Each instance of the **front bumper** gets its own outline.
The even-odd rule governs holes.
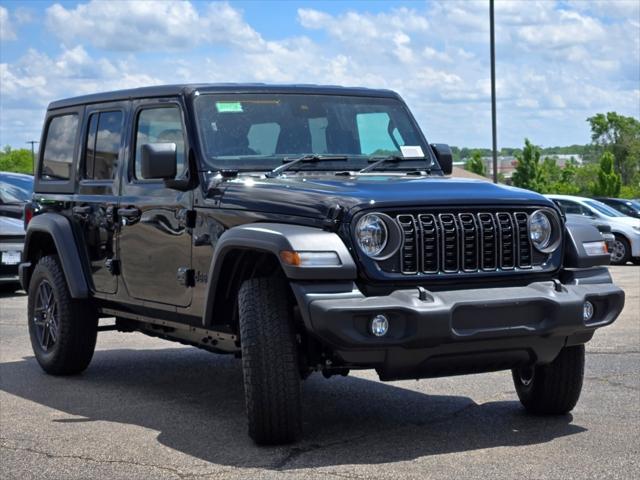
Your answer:
[[[562,284],[550,281],[533,283],[519,287],[471,289],[434,292],[423,291],[422,298],[418,289],[397,290],[386,296],[366,297],[356,288],[338,292],[327,286],[297,284],[293,286],[307,329],[334,352],[345,364],[354,367],[376,368],[382,379],[417,378],[506,369],[525,364],[552,362],[564,345],[583,343],[590,339],[595,329],[612,323],[624,307],[624,292],[612,284]],[[369,323],[376,314],[383,314],[389,319],[389,331],[385,337],[376,337],[369,333]],[[588,299],[594,306],[594,316],[588,321],[583,321],[583,305]]]

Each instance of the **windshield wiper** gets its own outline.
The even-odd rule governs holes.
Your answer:
[[[333,161],[344,161],[348,160],[348,157],[343,155],[329,155],[309,154],[305,154],[295,158],[282,160],[287,162],[280,166],[275,168],[265,175],[269,178],[278,177],[282,172],[286,171],[301,163],[308,162]]]
[[[358,171],[358,173],[366,173],[372,171],[382,164],[387,163],[399,163],[403,161],[416,160],[428,160],[428,157],[405,157],[398,155],[391,155],[381,158],[370,165]],[[371,157],[370,160],[377,158],[375,157]]]

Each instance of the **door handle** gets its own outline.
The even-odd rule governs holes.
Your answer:
[[[129,225],[134,223],[138,221],[142,212],[138,208],[132,207],[130,208],[119,208],[117,211],[118,216],[122,219],[122,225]]]

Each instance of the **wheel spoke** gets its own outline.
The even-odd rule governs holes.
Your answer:
[[[57,328],[55,324],[51,323],[50,324],[48,329],[49,333],[49,336],[52,343],[54,345],[57,340]]]
[[[49,307],[46,301],[47,296],[45,290],[45,284],[44,282],[39,285],[38,290],[38,302],[39,306],[45,309]]]
[[[41,344],[44,350],[47,350],[49,341],[49,327],[45,325],[43,329],[42,336],[42,340]]]

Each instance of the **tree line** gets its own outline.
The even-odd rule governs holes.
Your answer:
[[[515,186],[540,192],[588,196],[601,196],[631,198],[640,198],[640,123],[637,119],[611,112],[604,114],[600,113],[587,119],[591,129],[592,143],[584,146],[556,147],[545,149],[533,144],[526,138],[523,149],[503,149],[499,155],[515,156],[517,164],[510,183]],[[481,149],[459,149],[460,154],[467,150],[468,155],[465,165],[466,169],[480,175],[487,175],[486,168],[482,158],[487,152]],[[582,165],[574,160],[567,161],[562,169],[558,164],[554,154],[573,154],[582,156]]]

